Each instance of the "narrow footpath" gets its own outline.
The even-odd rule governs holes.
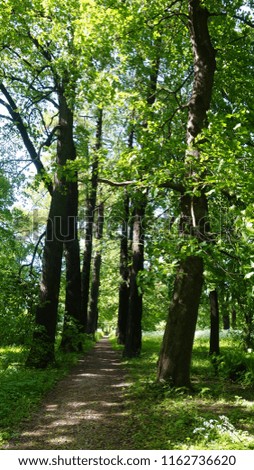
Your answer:
[[[131,440],[131,424],[128,412],[128,404],[123,397],[128,385],[125,372],[121,362],[121,352],[113,351],[108,340],[105,338],[99,341],[96,345],[84,358],[80,359],[78,365],[62,380],[57,385],[45,398],[41,408],[25,426],[19,437],[9,443],[6,449],[21,450],[33,450],[38,449],[50,450],[54,449],[79,450],[90,450],[133,449],[133,444]]]

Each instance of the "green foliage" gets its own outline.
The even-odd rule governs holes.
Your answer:
[[[194,346],[193,361],[194,391],[190,392],[183,389],[173,389],[156,382],[156,367],[161,341],[161,335],[144,335],[143,351],[140,357],[124,362],[129,372],[132,383],[126,391],[126,399],[130,399],[132,425],[137,449],[171,449],[175,450],[186,449],[254,449],[254,427],[253,412],[254,408],[253,395],[253,384],[232,383],[223,375],[215,375],[213,367],[209,358],[209,347],[208,340],[204,338],[197,339]],[[222,351],[230,357],[233,363],[235,359],[233,347],[235,341],[227,339],[222,339]],[[254,361],[251,357],[253,367]]]
[[[237,444],[241,443],[242,439],[247,438],[248,440],[248,434],[237,430],[233,424],[229,420],[225,415],[221,415],[216,419],[211,419],[197,418],[197,423],[200,425],[193,430],[193,435],[195,435],[200,444],[219,441],[226,446],[233,443]]]
[[[31,278],[28,273],[27,269],[22,270],[21,266],[27,262],[26,259],[30,252],[31,245],[28,239],[30,233],[27,227],[29,218],[24,212],[14,208],[9,209],[13,201],[13,191],[9,182],[5,176],[1,173],[0,182],[0,244],[3,248],[0,253],[0,345],[5,344],[22,344],[29,339],[29,336],[33,322],[32,305],[36,298],[36,274]]]
[[[57,381],[69,372],[71,367],[76,364],[80,356],[75,353],[63,353],[59,350],[56,356],[56,363],[55,367],[50,367],[45,370],[38,370],[25,368],[24,364],[27,354],[27,349],[19,347],[5,347],[0,349],[0,378],[1,382],[0,399],[0,446],[17,434],[18,427],[22,422],[30,417],[33,412],[37,409],[46,393],[53,388]],[[87,338],[84,351],[88,351],[95,343]]]
[[[225,354],[221,355],[217,358],[218,363],[218,367],[217,369],[219,374],[226,379],[228,379],[233,382],[241,383],[243,385],[254,385],[254,358],[252,352],[246,354],[242,351],[238,349],[239,350],[234,350],[229,353],[226,352]]]

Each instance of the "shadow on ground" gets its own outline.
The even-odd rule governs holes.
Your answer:
[[[47,396],[43,403],[42,407],[32,420],[26,423],[18,438],[11,441],[6,448],[27,450],[48,449],[86,449],[90,450],[99,449],[132,449],[132,444],[130,438],[128,414],[128,405],[125,401],[124,394],[128,384],[122,364],[119,351],[113,351],[107,339],[102,339],[89,354],[85,356],[68,376],[60,382]]]

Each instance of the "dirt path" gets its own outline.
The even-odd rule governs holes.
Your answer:
[[[47,449],[57,449],[76,450],[87,449],[91,450],[98,449],[133,449],[130,437],[131,424],[128,415],[128,405],[124,400],[123,396],[127,385],[125,373],[120,360],[120,353],[112,350],[110,343],[107,339],[102,339],[89,354],[80,360],[78,364],[69,375],[59,382],[55,388],[48,394],[43,403],[42,407],[33,418],[25,427],[18,439],[9,443],[7,449]]]

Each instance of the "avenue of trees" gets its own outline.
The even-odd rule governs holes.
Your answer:
[[[254,129],[254,20],[252,0],[125,0],[3,0],[0,5],[0,250],[0,343],[29,343],[28,366],[42,368],[54,362],[56,344],[65,351],[81,351],[87,334],[94,335],[98,327],[115,329],[125,357],[139,357],[142,346],[142,330],[165,329],[158,361],[158,380],[170,382],[175,386],[191,387],[190,372],[192,349],[196,325],[211,327],[210,354],[219,354],[219,327],[241,330],[244,348],[254,348],[254,251],[253,247]]]

